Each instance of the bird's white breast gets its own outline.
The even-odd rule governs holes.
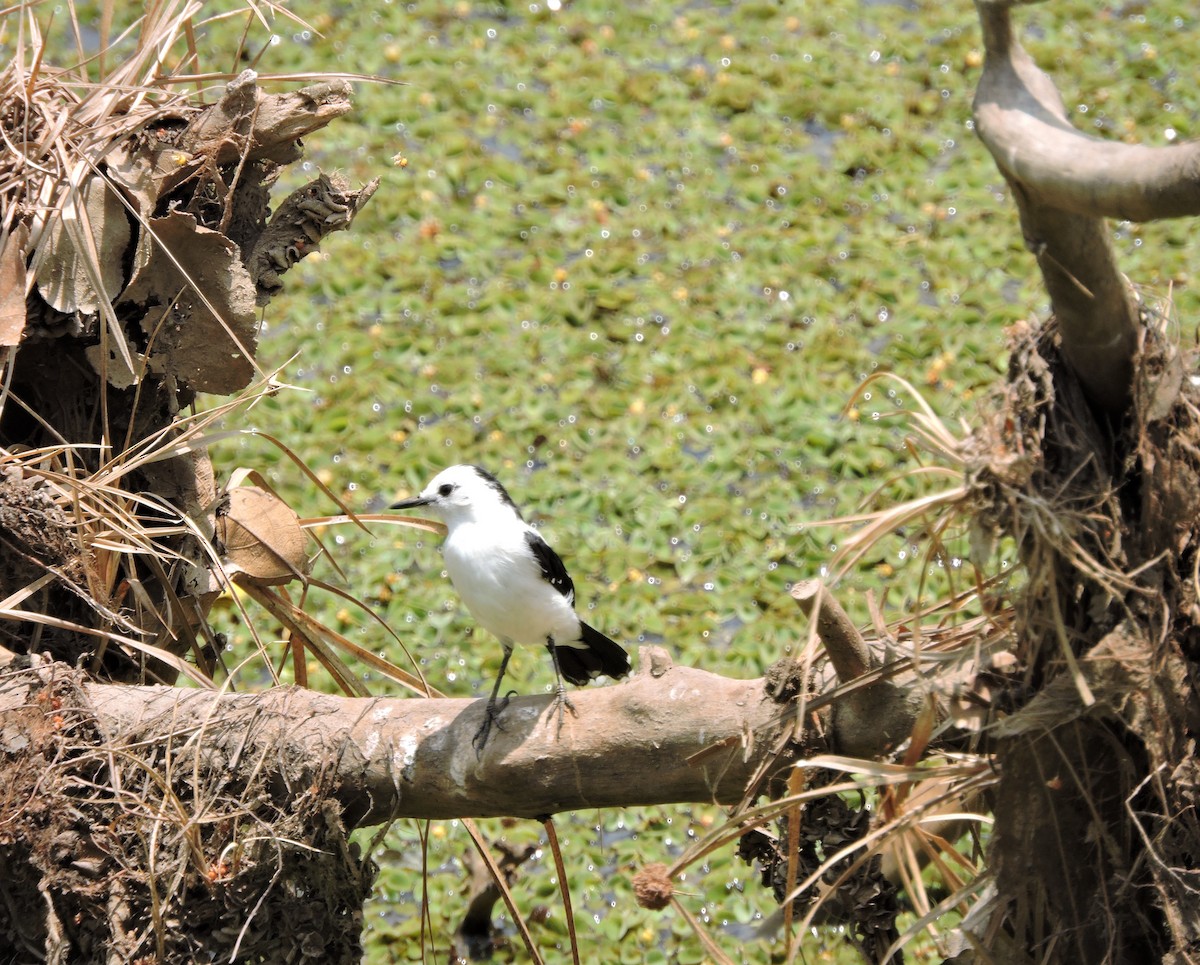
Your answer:
[[[527,526],[516,519],[499,526],[477,521],[460,523],[452,528],[443,545],[444,561],[453,585],[476,621],[496,636],[515,643],[544,645],[550,635],[557,644],[568,644],[579,640],[580,631],[572,600],[562,595],[543,578],[541,570],[526,541]]]

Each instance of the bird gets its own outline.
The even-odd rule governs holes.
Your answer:
[[[438,473],[417,496],[391,504],[394,510],[425,508],[446,524],[447,531],[442,549],[445,566],[453,586],[475,621],[499,639],[503,649],[500,669],[486,707],[484,720],[472,743],[480,755],[493,725],[506,706],[511,694],[497,700],[514,644],[545,646],[552,660],[556,680],[555,703],[560,731],[565,709],[577,713],[566,692],[562,678],[580,687],[601,674],[619,680],[632,669],[627,651],[615,642],[580,619],[575,610],[575,586],[561,558],[526,520],[502,484],[493,475],[476,465],[454,465]]]

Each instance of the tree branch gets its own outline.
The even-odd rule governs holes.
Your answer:
[[[981,4],[981,21],[988,58],[975,104],[977,122],[987,128],[979,133],[1005,171],[1026,186],[1030,200],[1091,218],[1098,216],[1141,222],[1200,214],[1200,140],[1156,148],[1086,135],[1071,124],[1051,79],[1035,66],[1014,37],[1004,4]]]
[[[781,708],[766,696],[763,679],[735,680],[698,670],[672,666],[662,650],[643,647],[640,672],[621,685],[591,688],[571,695],[578,715],[567,717],[558,735],[550,696],[512,697],[480,758],[470,741],[481,721],[485,702],[480,699],[344,698],[291,687],[253,694],[77,683],[83,713],[92,717],[113,746],[175,748],[174,773],[219,774],[230,781],[259,772],[275,796],[286,799],[308,792],[316,783],[333,787],[348,826],[374,825],[394,818],[537,817],[574,809],[690,802],[736,802],[777,734]],[[52,677],[72,674],[62,664],[0,675],[0,720],[16,712],[49,713],[33,696]]]
[[[1123,411],[1129,402],[1138,324],[1137,302],[1118,268],[1103,215],[1110,213],[1111,203],[1105,201],[1114,190],[1134,193],[1124,180],[1152,148],[1131,149],[1090,138],[1073,128],[1053,82],[1040,70],[1014,37],[1008,8],[1005,4],[976,0],[987,56],[973,107],[977,132],[1014,192],[1026,245],[1036,254],[1062,335],[1064,355],[1094,404],[1113,412]],[[1100,177],[1108,162],[1119,158],[1119,173],[1111,183]],[[1158,198],[1168,196],[1159,188]]]
[[[843,683],[848,683],[862,676],[875,664],[868,646],[838,601],[828,591],[823,581],[818,578],[796,582],[790,593],[804,614],[811,618],[815,609],[817,616],[817,632],[828,653],[839,680]]]

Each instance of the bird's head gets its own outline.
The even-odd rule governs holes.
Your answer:
[[[458,523],[488,518],[503,514],[521,515],[502,485],[486,471],[474,465],[457,465],[445,469],[434,477],[418,496],[392,504],[391,509],[408,509],[425,507],[451,527]]]

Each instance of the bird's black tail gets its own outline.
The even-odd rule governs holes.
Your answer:
[[[630,658],[622,647],[597,630],[582,622],[580,626],[581,634],[580,641],[573,645],[555,645],[555,652],[562,675],[571,683],[578,686],[586,685],[591,679],[602,674],[616,679],[626,676],[631,668]]]

